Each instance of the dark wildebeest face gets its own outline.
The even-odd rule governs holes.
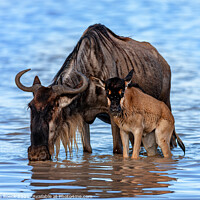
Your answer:
[[[28,154],[29,160],[49,160],[51,157],[48,146],[49,138],[49,131],[50,129],[49,124],[53,119],[53,112],[58,109],[56,98],[56,94],[53,92],[51,88],[41,87],[35,92],[33,100],[29,103],[29,107],[31,111],[31,145],[28,150]]]
[[[62,85],[55,85],[47,87],[42,86],[40,81],[38,77],[36,76],[32,87],[27,87],[21,84],[20,77],[29,70],[25,70],[20,72],[16,75],[16,84],[21,90],[29,92],[33,92],[34,97],[30,103],[29,102],[29,107],[31,111],[31,145],[28,149],[28,157],[30,161],[46,160],[50,160],[53,152],[53,147],[55,142],[57,138],[61,127],[64,120],[62,119],[63,115],[63,108],[67,108],[77,96],[78,93],[83,92],[87,88],[88,84],[86,77],[79,73],[76,74],[81,77],[82,81],[82,86],[77,89],[73,89]],[[67,113],[65,111],[65,118]]]
[[[123,79],[121,79],[117,77],[111,78],[105,81],[105,88],[108,101],[108,106],[109,104],[110,111],[112,115],[119,115],[121,112],[121,104],[123,100],[124,96],[125,89],[131,81],[133,73],[133,70],[131,70],[127,76]]]

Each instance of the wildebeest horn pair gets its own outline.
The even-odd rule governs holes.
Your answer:
[[[75,72],[77,75],[81,77],[82,82],[82,86],[76,89],[71,88],[63,85],[53,85],[52,87],[53,91],[57,93],[58,95],[65,94],[77,94],[82,92],[86,90],[88,86],[88,79],[82,74],[78,72]],[[29,68],[18,73],[15,78],[15,82],[18,88],[24,91],[29,92],[33,92],[33,93],[39,89],[41,87],[42,87],[41,83],[37,75],[35,78],[33,84],[31,87],[24,86],[20,81],[21,76],[25,73],[31,70]]]

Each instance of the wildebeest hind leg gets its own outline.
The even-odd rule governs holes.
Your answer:
[[[83,124],[82,136],[81,134],[82,138],[83,150],[85,152],[92,153],[92,149],[90,143],[90,133],[89,124],[85,122]]]

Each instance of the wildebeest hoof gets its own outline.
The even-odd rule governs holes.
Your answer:
[[[50,154],[47,146],[30,146],[28,149],[28,157],[29,161],[40,161],[51,160],[51,156]]]
[[[114,154],[122,154],[123,152],[122,148],[114,148],[113,151]]]
[[[91,146],[85,146],[87,147],[83,147],[83,152],[90,153],[92,153],[92,149]]]

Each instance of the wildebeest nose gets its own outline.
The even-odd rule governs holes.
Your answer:
[[[51,156],[47,147],[48,146],[30,146],[28,149],[28,157],[30,161],[40,161],[51,160]]]

